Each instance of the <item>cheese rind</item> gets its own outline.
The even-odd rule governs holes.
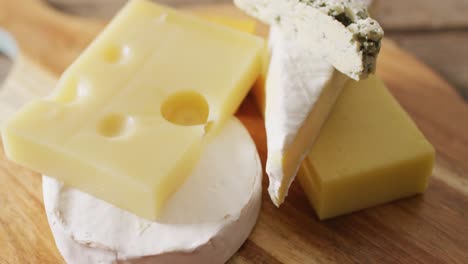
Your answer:
[[[110,263],[124,263],[133,264],[140,263],[224,263],[234,254],[245,240],[255,224],[260,210],[262,169],[260,161],[255,145],[248,132],[239,121],[233,118],[207,146],[196,168],[181,188],[171,197],[157,222],[152,222],[138,217],[92,196],[75,189],[66,187],[55,179],[47,177],[43,177],[43,186],[44,202],[49,223],[53,233],[57,246],[67,263]]]
[[[272,200],[278,207],[284,200],[290,186],[296,175],[302,161],[309,152],[321,128],[348,78],[334,69],[332,65],[322,59],[318,51],[310,49],[304,49],[294,40],[289,38],[276,26],[272,26],[270,32],[270,40],[271,58],[266,83],[266,100],[265,123],[267,135],[268,156],[267,157],[266,169],[270,183],[268,191]]]
[[[369,73],[375,72],[377,58],[384,33],[378,22],[369,17],[367,10],[367,1],[350,0],[234,0],[236,5],[251,15],[270,25],[276,25],[306,48],[319,50],[324,58],[337,69],[351,78],[358,80],[366,78]]]
[[[150,219],[156,219],[170,195],[176,191],[190,173],[197,162],[203,146],[234,113],[261,71],[261,57],[265,41],[255,36],[219,25],[141,0],[135,0],[130,2],[62,76],[55,91],[50,97],[32,102],[19,111],[3,128],[2,134],[6,155],[12,160],[22,165],[58,179],[138,215]]]
[[[356,82],[350,81],[347,85],[337,101],[335,106],[308,156],[304,161],[298,175],[298,179],[315,209],[320,219],[324,219],[366,208],[425,191],[431,174],[435,156],[434,149],[424,136],[379,79],[375,76],[371,76],[366,80]]]

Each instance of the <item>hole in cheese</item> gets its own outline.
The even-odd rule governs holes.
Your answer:
[[[179,125],[188,126],[201,125],[206,123],[208,118],[209,112],[209,107],[207,102],[205,98],[200,94],[194,91],[183,91],[170,95],[164,102],[161,107],[161,113],[164,118],[168,121],[174,124]]]
[[[79,99],[88,96],[90,93],[90,85],[88,81],[84,79],[76,77],[71,77],[64,79],[63,88],[59,90],[56,94],[52,96],[54,100],[60,103],[67,104],[76,102]]]
[[[104,60],[109,63],[116,63],[120,62],[125,58],[129,56],[130,52],[130,48],[127,46],[120,46],[114,45],[106,48],[103,53]]]
[[[102,136],[111,138],[121,136],[129,133],[134,126],[134,119],[131,117],[119,114],[110,114],[101,120],[98,125],[98,131]]]

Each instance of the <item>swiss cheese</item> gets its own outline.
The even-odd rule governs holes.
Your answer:
[[[234,113],[260,72],[264,41],[258,37],[177,12],[171,9],[142,0],[132,0],[126,6],[81,56],[63,74],[55,91],[50,97],[34,101],[23,108],[3,127],[2,135],[6,154],[13,161],[44,174],[57,178],[66,184],[87,192],[142,217],[155,220],[166,201],[186,179],[197,162],[203,146]]]

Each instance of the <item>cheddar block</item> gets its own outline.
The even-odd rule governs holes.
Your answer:
[[[373,206],[425,191],[432,171],[435,155],[434,149],[410,118],[388,91],[382,81],[372,75],[366,80],[358,82],[350,81],[344,89],[322,130],[310,153],[303,163],[298,175],[299,181],[320,219],[325,219]]]
[[[261,38],[142,0],[134,0],[129,2],[101,34],[65,72],[51,96],[32,102],[17,113],[3,128],[2,134],[6,155],[12,160],[26,167],[61,180],[67,185],[82,190],[139,216],[153,220],[157,218],[168,197],[178,189],[197,163],[203,146],[234,113],[261,71],[261,55],[265,44]]]

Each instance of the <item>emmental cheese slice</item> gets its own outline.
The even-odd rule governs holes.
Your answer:
[[[43,177],[44,203],[49,223],[58,248],[67,263],[72,264],[98,263],[103,264],[125,263],[130,264],[155,263],[161,264],[188,263],[192,264],[225,263],[239,248],[246,239],[256,222],[260,210],[261,198],[262,168],[255,145],[248,132],[238,120],[232,118],[221,131],[205,148],[198,163],[187,180],[168,201],[157,221],[150,221],[138,217],[79,190],[65,186],[53,178]]]
[[[304,161],[298,176],[299,181],[306,193],[320,218],[324,219],[366,208],[425,191],[431,174],[435,155],[434,149],[413,122],[388,91],[382,81],[372,76],[366,80],[358,82],[350,81],[338,99],[334,108],[323,128],[309,155]]]
[[[57,178],[66,184],[77,188],[142,217],[155,220],[166,201],[179,187],[191,172],[198,160],[203,146],[234,113],[261,71],[261,57],[265,44],[261,38],[198,18],[179,13],[171,9],[142,0],[134,0],[129,2],[101,34],[71,66],[62,76],[55,91],[50,97],[32,102],[19,111],[3,128],[2,133],[6,154],[13,161],[44,174]]]

